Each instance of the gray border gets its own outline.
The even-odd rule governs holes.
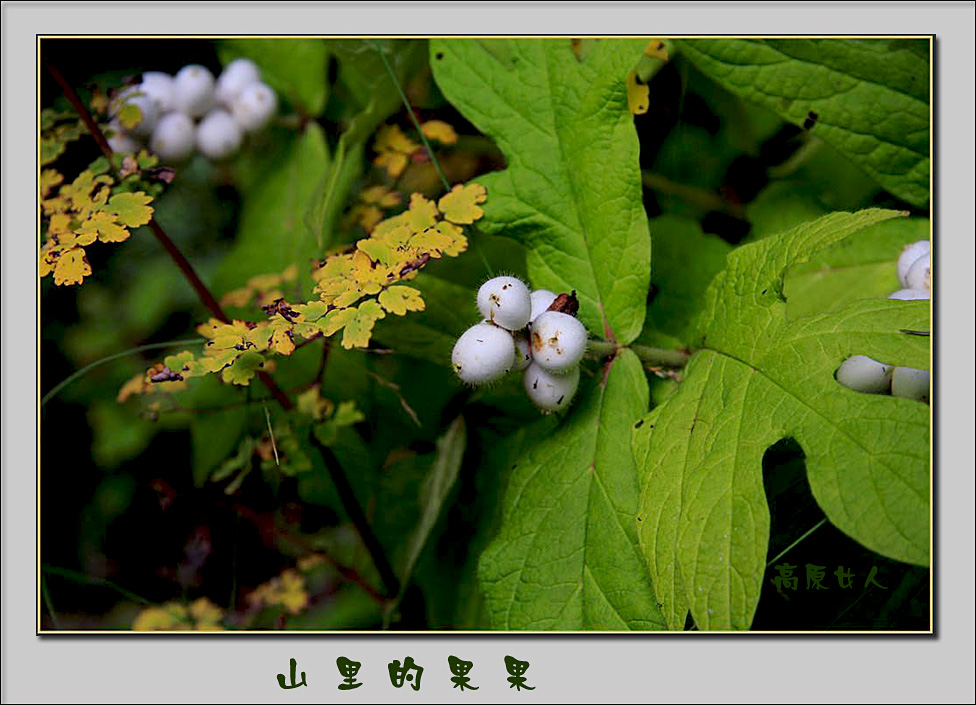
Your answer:
[[[311,4],[228,4],[3,3],[3,107],[2,354],[2,566],[2,684],[4,701],[124,702],[198,699],[210,701],[319,701],[336,697],[352,702],[422,698],[427,702],[452,701],[445,659],[451,652],[476,663],[472,676],[482,688],[463,697],[486,702],[509,693],[501,660],[508,653],[533,662],[528,674],[538,690],[510,695],[540,702],[583,702],[611,695],[638,701],[816,701],[973,702],[973,402],[968,382],[973,376],[973,118],[973,4],[968,3],[698,3],[510,4],[349,3]],[[35,133],[36,74],[32,71],[36,34],[152,33],[472,33],[612,33],[641,31],[646,34],[929,33],[937,34],[937,281],[938,329],[937,371],[953,357],[962,358],[961,385],[945,374],[937,396],[939,479],[936,525],[939,545],[937,638],[779,637],[699,638],[676,635],[647,638],[530,637],[402,637],[220,638],[153,637],[137,645],[128,638],[82,637],[58,639],[35,637],[35,543],[28,538],[35,513],[36,382],[25,373],[36,356],[36,336],[24,332],[24,320],[33,317],[24,292],[37,292],[34,189],[35,144],[22,136]],[[392,690],[383,672],[388,661],[408,654],[427,667],[422,693]],[[342,654],[363,662],[363,689],[339,694],[334,659]],[[281,691],[273,680],[294,655],[311,683],[299,691]]]

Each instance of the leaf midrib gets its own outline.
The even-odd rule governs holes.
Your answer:
[[[551,119],[554,138],[558,147],[565,180],[568,184],[572,197],[572,201],[577,221],[587,254],[587,266],[595,286],[599,313],[605,334],[609,340],[616,340],[615,335],[607,319],[600,284],[593,266],[593,254],[587,230],[580,207],[581,203],[579,192],[572,174],[561,135],[557,124],[551,66],[549,54],[549,46],[544,46],[544,57]]]

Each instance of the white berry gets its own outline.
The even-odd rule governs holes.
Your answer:
[[[557,411],[568,407],[578,387],[580,376],[580,367],[575,366],[565,374],[554,374],[534,362],[529,365],[524,374],[524,386],[529,397],[537,407],[545,411]]]
[[[854,355],[843,362],[836,372],[836,380],[853,391],[879,394],[888,392],[891,376],[892,368],[864,355]]]
[[[201,117],[213,108],[215,80],[212,73],[204,66],[191,64],[182,68],[174,77],[173,88],[173,108],[192,117]]]
[[[926,300],[930,299],[930,293],[928,290],[920,289],[902,289],[893,293],[886,298],[890,299],[911,301],[909,300]]]
[[[139,91],[147,95],[156,102],[160,109],[164,113],[173,110],[174,78],[168,74],[161,72],[147,72],[142,75],[142,79],[139,87]]]
[[[119,96],[116,107],[116,120],[121,119],[121,113],[125,108],[134,107],[139,111],[139,118],[137,123],[130,127],[122,128],[131,135],[138,138],[147,138],[152,132],[160,115],[160,109],[157,103],[148,95],[142,92],[139,87],[131,87],[122,92]]]
[[[522,329],[529,323],[531,308],[531,300],[529,291],[523,282],[512,276],[500,276],[489,280],[481,286],[477,295],[477,305],[482,316],[498,325],[511,331]]]
[[[525,370],[532,361],[531,347],[528,339],[523,333],[519,332],[514,335],[516,350],[516,366],[518,370]]]
[[[927,400],[929,396],[930,378],[929,372],[925,370],[907,367],[896,367],[892,373],[891,382],[891,393],[895,396],[919,400]]]
[[[277,97],[273,89],[263,83],[257,82],[245,86],[232,102],[232,111],[234,118],[243,129],[249,132],[254,132],[264,127],[274,115],[277,109]]]
[[[531,304],[530,322],[534,321],[541,313],[547,310],[557,297],[556,293],[543,289],[538,289],[531,292],[530,298]]]
[[[579,363],[586,351],[587,332],[584,326],[574,317],[565,313],[554,311],[543,311],[531,325],[531,341],[533,360],[539,365],[552,372],[563,373]]]
[[[125,132],[116,120],[112,120],[109,127],[109,131],[112,135],[107,137],[107,141],[113,152],[126,153],[134,153],[139,152],[142,147],[141,142]]]
[[[215,91],[215,99],[224,106],[229,108],[236,97],[250,84],[260,82],[260,73],[256,64],[248,59],[240,58],[232,61],[224,68],[216,82]]]
[[[209,158],[215,160],[223,159],[232,155],[239,149],[243,138],[243,132],[230,114],[223,110],[218,109],[211,112],[201,121],[197,128],[196,143],[200,152]]]
[[[180,112],[171,112],[161,117],[150,139],[150,148],[165,163],[176,163],[184,160],[191,156],[196,145],[196,127],[192,119]]]
[[[510,332],[488,322],[483,322],[470,327],[457,341],[452,352],[452,363],[455,371],[461,380],[472,385],[484,384],[499,379],[512,369],[516,360],[515,346]]]
[[[906,283],[908,288],[919,290],[930,290],[930,256],[926,254],[917,259],[914,264],[910,267],[906,276]]]
[[[910,268],[921,256],[929,254],[930,250],[930,244],[928,240],[922,240],[905,246],[898,260],[897,267],[898,278],[902,286],[910,288],[907,282],[907,275]]]

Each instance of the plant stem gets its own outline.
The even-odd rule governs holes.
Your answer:
[[[148,224],[150,229],[181,271],[202,302],[213,314],[217,319],[224,323],[231,323],[219,303],[199,277],[187,259],[154,218],[151,218]],[[44,64],[65,95],[68,101],[79,115],[107,159],[114,172],[112,158],[114,153],[102,132],[86,107],[72,87],[52,64],[44,58]],[[285,410],[293,409],[293,404],[266,372],[260,371],[256,375],[267,387],[274,398]]]
[[[134,354],[149,350],[188,345],[199,345],[205,341],[197,339],[190,339],[151,344],[137,347],[99,359],[78,370],[51,389],[41,400],[42,407],[62,390],[94,368],[114,360]]]
[[[151,601],[113,583],[103,578],[98,578],[86,575],[69,569],[61,568],[49,565],[42,565],[42,572],[52,575],[56,575],[79,583],[107,587],[117,592],[128,599],[144,604],[153,604]]]
[[[331,449],[321,443],[312,431],[310,441],[317,449],[321,455],[331,478],[338,492],[343,506],[356,528],[384,584],[385,597],[394,600],[399,593],[399,582],[381,545],[373,532],[350,483],[346,477],[340,464]]]
[[[646,366],[680,368],[685,366],[691,356],[687,351],[659,348],[636,344],[628,346]],[[590,340],[588,344],[588,351],[599,357],[607,357],[615,354],[621,347],[612,342],[600,340]]]
[[[801,542],[808,537],[827,522],[827,518],[823,519],[810,529],[793,542],[785,549],[778,554],[778,555],[768,562],[766,568],[770,567],[784,556]]]
[[[668,195],[673,195],[704,211],[721,211],[741,218],[743,211],[742,207],[725,199],[720,195],[708,190],[677,183],[663,176],[647,171],[642,171],[642,182],[644,187],[654,191]]]

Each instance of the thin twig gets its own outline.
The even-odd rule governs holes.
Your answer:
[[[56,575],[80,583],[106,587],[115,591],[129,599],[144,604],[153,604],[151,601],[113,583],[107,579],[90,576],[72,570],[44,564],[42,567],[42,572],[52,575]]]
[[[767,569],[779,560],[795,547],[802,541],[808,537],[827,522],[827,518],[823,519],[797,539],[775,557],[767,563]]]
[[[310,436],[310,441],[319,451],[340,497],[343,506],[356,528],[383,582],[386,597],[393,600],[399,593],[399,582],[381,545],[373,532],[349,482],[332,450],[320,442],[313,432]]]
[[[685,366],[690,358],[690,353],[677,349],[668,349],[636,344],[631,344],[629,347],[646,366],[653,368],[681,368]],[[587,345],[588,353],[600,358],[616,355],[621,347],[613,341],[590,340]]]
[[[276,466],[280,466],[279,456],[277,451],[276,442],[270,419],[270,414],[266,405],[265,404],[264,409],[268,429],[273,451],[275,459]]]
[[[41,400],[42,407],[52,398],[77,379],[81,377],[94,368],[123,357],[149,350],[172,347],[203,344],[204,340],[192,339],[150,344],[134,348],[99,359],[83,367],[75,372],[51,389]]]

